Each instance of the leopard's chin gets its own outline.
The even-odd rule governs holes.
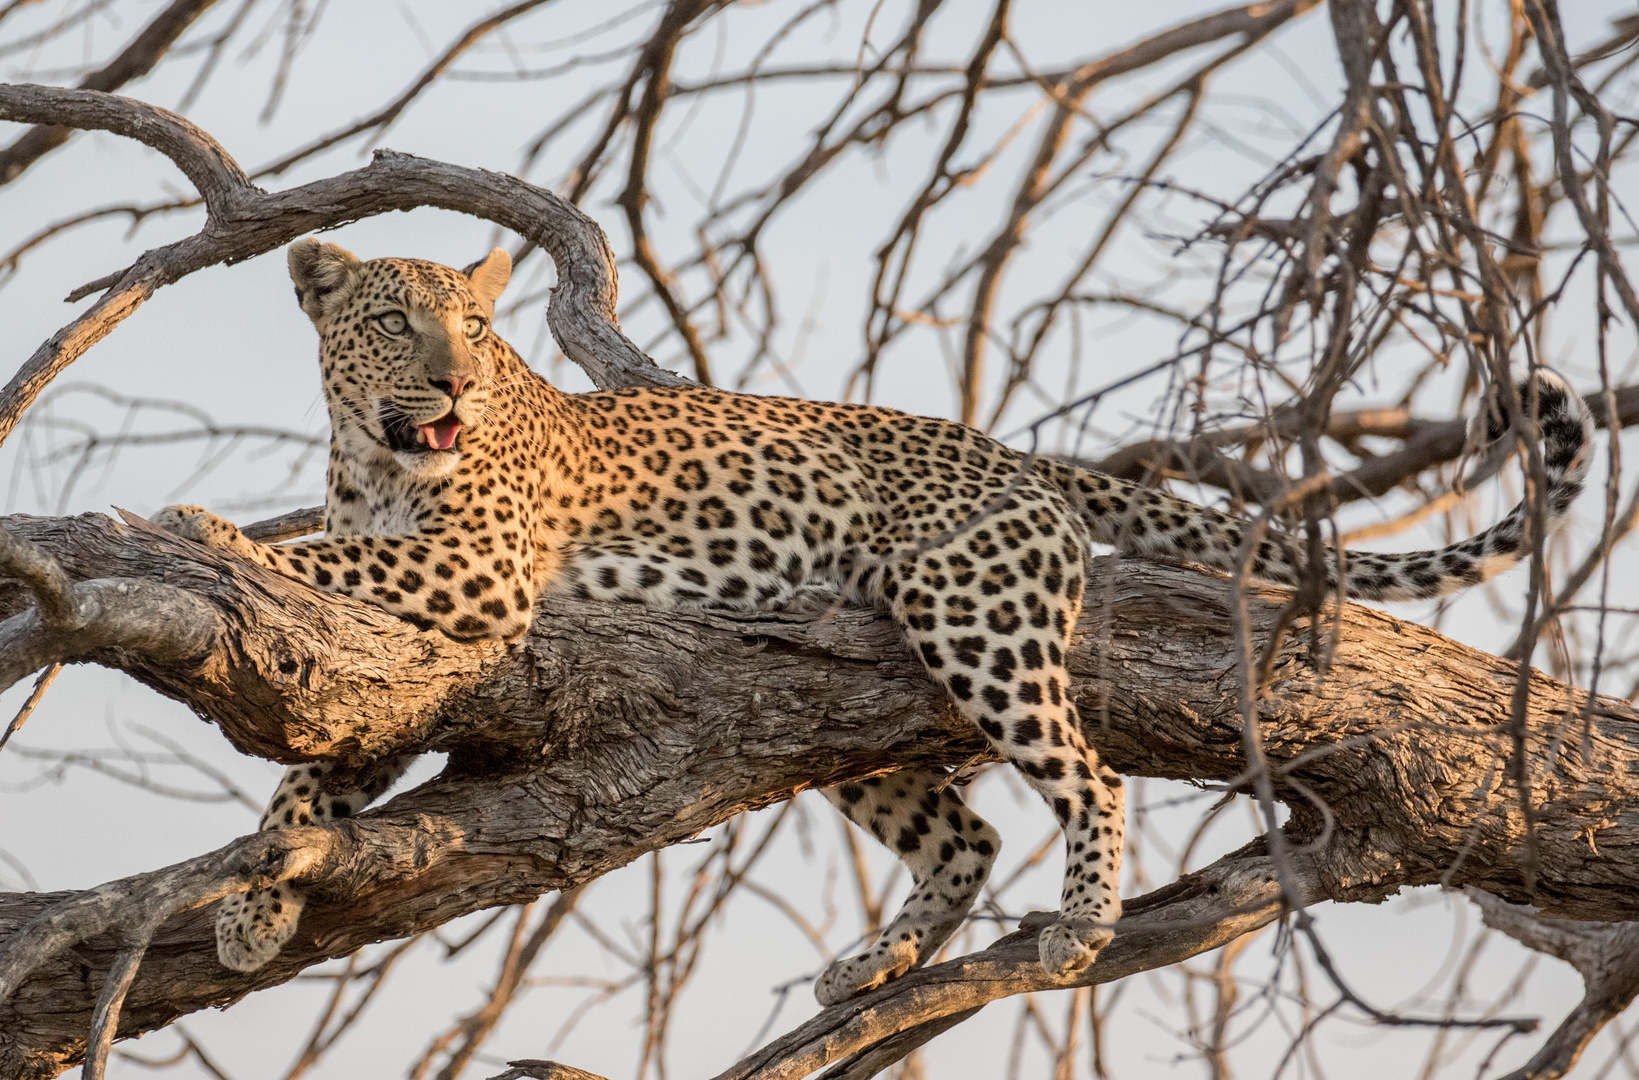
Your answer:
[[[391,456],[402,471],[417,479],[437,479],[453,474],[464,458],[459,446],[444,450],[435,450],[424,447],[418,450],[406,451],[394,449]]]

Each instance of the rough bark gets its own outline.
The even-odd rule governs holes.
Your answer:
[[[983,748],[946,707],[886,620],[860,610],[735,617],[554,601],[519,648],[454,645],[349,600],[312,592],[267,571],[151,530],[92,515],[66,519],[7,518],[4,527],[54,553],[71,580],[110,575],[187,592],[211,612],[207,646],[185,661],[154,662],[139,649],[94,647],[59,659],[115,665],[211,719],[239,748],[283,761],[322,757],[355,764],[402,750],[448,750],[451,766],[439,779],[338,827],[261,835],[158,875],[203,882],[187,898],[201,904],[244,884],[300,873],[318,892],[292,945],[262,972],[237,975],[216,964],[208,909],[180,913],[161,926],[128,998],[120,1034],[150,1029],[201,1007],[224,1004],[368,942],[436,926],[461,914],[581,883],[750,808],[771,804],[802,789],[907,765],[960,765]],[[1529,741],[1540,855],[1535,897],[1526,895],[1518,799],[1502,782],[1515,666],[1388,615],[1352,605],[1343,610],[1339,650],[1318,686],[1300,634],[1282,646],[1259,711],[1279,793],[1292,805],[1294,841],[1325,840],[1303,858],[1308,899],[1377,900],[1408,884],[1466,884],[1562,916],[1606,921],[1639,918],[1635,863],[1639,711],[1534,676]],[[1236,782],[1243,768],[1227,581],[1185,569],[1109,560],[1096,566],[1073,668],[1090,736],[1115,767],[1128,774]],[[148,875],[86,894],[21,894],[0,898],[0,992],[24,946],[42,933],[17,929],[53,907],[83,940],[55,942],[0,1009],[0,1075],[53,1076],[82,1053],[97,989],[119,946],[105,931],[122,920],[120,902],[152,899],[158,878]],[[1,631],[32,615],[33,595],[18,584],[0,592]],[[1279,596],[1259,593],[1249,614],[1260,641],[1279,620]],[[874,1023],[831,1045],[839,1056],[888,1030]],[[1035,988],[1024,962],[997,995]],[[970,988],[951,998],[951,1011],[972,1007]],[[1178,944],[1144,954],[1167,964]],[[1268,919],[1277,895],[1260,898]]]

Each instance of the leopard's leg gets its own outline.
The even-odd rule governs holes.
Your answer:
[[[875,987],[918,966],[935,954],[961,923],[986,880],[1002,841],[995,829],[967,807],[945,774],[934,771],[907,770],[825,790],[824,795],[852,822],[897,853],[912,874],[912,887],[903,907],[862,954],[832,963],[816,983],[815,995],[822,1005],[831,1005]]]
[[[397,537],[351,536],[262,544],[245,537],[235,525],[194,505],[167,506],[152,519],[161,528],[215,549],[227,551],[325,591],[353,597],[404,618],[424,629],[435,628],[458,640],[513,639],[528,631],[534,598],[533,557],[518,546],[527,530],[510,531],[498,537],[489,529],[449,530],[447,535],[415,534]]]
[[[959,709],[1052,808],[1066,839],[1066,864],[1058,919],[1041,931],[1039,946],[1043,969],[1054,976],[1084,969],[1111,937],[1121,910],[1119,891],[1125,808],[1122,780],[1102,764],[1081,733],[1066,666],[1069,637],[1079,615],[1088,547],[1085,532],[1060,497],[1037,490],[1021,490],[1019,499],[952,544],[886,571],[882,591],[910,644]]]
[[[219,959],[224,966],[239,971],[255,971],[275,956],[293,934],[306,901],[305,890],[291,881],[282,881],[265,890],[254,890],[224,898],[215,923]],[[387,790],[412,764],[416,755],[404,755],[381,762],[357,789],[332,795],[321,788],[332,766],[323,763],[292,766],[285,773],[261,819],[259,830],[323,823],[354,815]]]

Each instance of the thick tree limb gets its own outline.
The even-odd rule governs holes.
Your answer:
[[[193,659],[156,664],[136,650],[96,647],[70,659],[115,665],[211,718],[241,749],[286,761],[321,757],[355,765],[409,749],[449,750],[451,767],[438,779],[334,829],[280,831],[242,840],[214,855],[92,893],[0,896],[1,976],[20,987],[0,1008],[0,1074],[49,1077],[82,1054],[95,994],[74,972],[107,970],[120,949],[108,931],[142,925],[157,902],[182,912],[161,924],[126,1001],[122,1036],[283,981],[329,956],[438,925],[464,913],[576,885],[725,819],[807,788],[908,765],[960,765],[983,746],[952,714],[886,620],[863,611],[739,617],[552,602],[522,647],[454,645],[345,598],[316,593],[259,568],[167,536],[93,515],[68,519],[8,518],[6,529],[49,551],[72,580],[93,572],[188,591],[226,627]],[[1518,800],[1500,784],[1514,666],[1373,610],[1348,606],[1330,671],[1317,687],[1303,640],[1289,641],[1278,655],[1260,713],[1277,792],[1293,806],[1292,840],[1301,846],[1331,827],[1329,843],[1305,857],[1304,876],[1315,897],[1376,900],[1404,886],[1444,880],[1525,901]],[[1237,782],[1243,769],[1227,582],[1184,569],[1103,561],[1095,569],[1073,667],[1090,736],[1113,766],[1129,774]],[[1639,918],[1632,847],[1639,845],[1638,710],[1533,676],[1528,742],[1539,842],[1537,905],[1555,915],[1612,920]],[[209,910],[185,909],[256,880],[299,874],[316,893],[295,940],[269,967],[246,976],[216,964]],[[837,1057],[930,1019],[895,1004],[846,1028]],[[1278,595],[1257,592],[1249,618],[1260,641],[1279,619]],[[33,595],[20,585],[0,589],[0,616],[33,607]],[[972,989],[951,989],[950,1011],[973,1007]],[[127,897],[123,914],[108,914],[111,896]],[[1142,953],[1159,965],[1175,954],[1159,949]],[[18,928],[41,915],[48,930]]]
[[[0,623],[0,685],[6,688],[35,671],[96,649],[138,653],[159,664],[203,653],[220,629],[213,613],[190,593],[162,583],[122,579],[100,579],[75,585],[56,560],[35,544],[0,528],[0,571],[24,583],[37,605]]]

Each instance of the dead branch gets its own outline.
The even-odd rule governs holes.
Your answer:
[[[1527,1064],[1507,1074],[1502,1080],[1556,1080],[1570,1072],[1595,1035],[1628,1007],[1639,993],[1639,922],[1615,923],[1541,919],[1532,908],[1508,903],[1485,892],[1470,888],[1463,891],[1480,907],[1484,922],[1531,949],[1557,958],[1573,966],[1584,979],[1585,995]]]
[[[77,295],[107,289],[97,303],[42,345],[0,393],[0,439],[4,439],[51,380],[146,301],[156,289],[206,267],[263,254],[309,232],[388,211],[435,205],[489,219],[544,247],[561,269],[548,314],[561,348],[601,386],[682,384],[689,381],[659,368],[619,333],[616,318],[617,288],[613,254],[600,228],[578,209],[549,192],[509,176],[452,166],[382,150],[364,169],[282,192],[267,193],[251,184],[240,167],[211,137],[178,116],[140,102],[92,91],[0,83],[0,119],[111,131],[147,143],[174,161],[205,198],[209,216],[204,232],[146,253],[129,267],[82,288]]]
[[[696,380],[711,385],[710,363],[698,333],[677,296],[671,274],[659,263],[642,217],[647,200],[646,177],[653,134],[670,89],[670,67],[681,37],[700,15],[714,6],[717,0],[671,0],[657,30],[640,55],[634,77],[641,77],[644,92],[633,118],[633,145],[627,184],[618,201],[624,211],[632,237],[633,258],[642,269],[693,360]]]
[[[1035,943],[1038,929],[1052,920],[1053,913],[1034,913],[1022,920],[1020,929],[982,951],[911,973],[879,990],[830,1009],[717,1076],[714,1080],[795,1080],[837,1061],[836,1077],[870,1076],[863,1067],[881,1044],[892,1044],[875,1064],[890,1064],[943,1030],[949,1017],[970,1015],[991,1001],[1024,993],[1099,984],[1184,960],[1229,942],[1278,918],[1284,907],[1271,859],[1259,850],[1237,852],[1156,892],[1130,901],[1113,942],[1090,967],[1070,978],[1053,978],[1042,972]]]
[[[328,133],[258,170],[256,175],[258,179],[280,175],[299,163],[336,145],[369,131],[384,132],[465,52],[489,34],[540,6],[546,0],[523,0],[518,3],[480,19],[465,29],[446,50],[423,70],[409,87],[377,111],[340,130]]]
[[[490,1080],[605,1080],[603,1078],[587,1072],[555,1062],[537,1059],[521,1059],[507,1062],[512,1067],[505,1072],[494,1077]]]
[[[252,540],[264,543],[273,543],[315,534],[323,530],[324,507],[312,507],[300,509],[269,519],[247,525],[240,530]]]
[[[108,65],[84,78],[78,88],[85,90],[111,92],[151,71],[189,27],[214,4],[215,0],[174,0],[171,4],[151,21]],[[80,124],[41,122],[0,151],[0,186],[13,181],[39,159],[66,142]]]
[[[410,1080],[422,1080],[438,1054],[448,1052],[447,1058],[434,1080],[456,1080],[484,1042],[492,1033],[521,987],[524,979],[542,948],[555,933],[579,899],[581,890],[576,887],[559,894],[533,931],[525,938],[518,936],[504,956],[501,971],[485,1003],[471,1014],[461,1019],[432,1043],[419,1062],[410,1070]],[[520,932],[523,918],[529,912],[527,907],[520,910]],[[459,1044],[452,1050],[449,1046],[457,1040]]]
[[[1273,437],[1296,435],[1296,418],[1279,417],[1269,424],[1199,436],[1189,440],[1153,439],[1130,443],[1099,460],[1063,458],[1082,467],[1146,483],[1165,476],[1223,489],[1250,503],[1262,504],[1288,497],[1293,480],[1275,470],[1255,467],[1225,453],[1229,448]],[[1401,409],[1333,413],[1324,433],[1339,441],[1368,436],[1403,439],[1401,447],[1367,460],[1331,480],[1331,497],[1339,504],[1379,497],[1433,468],[1456,461],[1465,451],[1468,425],[1463,419],[1440,421],[1413,417]],[[1584,399],[1601,429],[1610,427],[1610,402],[1614,396],[1618,424],[1622,429],[1639,423],[1639,386],[1625,386],[1608,395],[1603,392],[1589,393]]]

